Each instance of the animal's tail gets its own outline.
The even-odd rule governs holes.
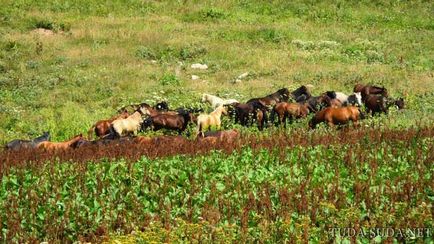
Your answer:
[[[93,139],[93,135],[95,131],[96,125],[95,123],[88,131],[88,138],[86,139],[91,140]]]
[[[198,120],[197,127],[197,136],[199,136],[199,135],[203,136],[202,129],[203,129],[202,126],[202,122],[201,124]]]

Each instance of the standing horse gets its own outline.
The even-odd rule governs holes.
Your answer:
[[[335,125],[342,125],[347,123],[352,120],[355,125],[359,119],[365,118],[358,108],[354,106],[349,106],[347,107],[342,107],[338,108],[330,107],[324,109],[316,113],[309,123],[309,127],[313,129],[318,124],[324,122],[328,124],[331,128]]]
[[[262,129],[267,120],[267,107],[258,101],[254,100],[256,101],[251,101],[250,103],[242,104],[238,103],[233,105],[233,107],[235,118],[235,123],[241,122],[240,123],[241,125],[246,126],[250,123],[252,123],[255,118],[258,122],[258,126],[261,130]]]
[[[140,126],[143,121],[142,117],[148,109],[140,107],[136,112],[124,119],[118,119],[112,122],[111,126],[110,127],[110,132],[111,136],[117,137],[121,137],[125,135],[129,135],[131,134],[136,135],[137,131],[139,130]]]
[[[397,100],[380,95],[367,95],[366,97],[365,95],[364,103],[366,108],[366,112],[371,114],[374,115],[378,113],[383,113],[387,114],[390,107],[394,105],[398,107],[398,109],[403,109],[405,105],[404,101],[402,98],[398,99]]]
[[[202,102],[208,102],[211,106],[214,110],[215,109],[220,106],[229,105],[235,103],[240,103],[235,99],[223,99],[219,97],[213,95],[207,94],[203,94],[202,97]]]
[[[203,131],[206,130],[210,130],[211,126],[215,126],[217,130],[220,130],[221,124],[221,115],[223,114],[227,115],[227,112],[225,108],[221,105],[221,106],[217,107],[214,111],[209,114],[200,114],[197,118],[197,135],[204,135]]]
[[[94,133],[95,133],[97,137],[101,138],[109,134],[110,132],[110,126],[112,122],[118,119],[124,119],[128,117],[129,115],[128,111],[125,109],[121,111],[121,113],[111,118],[106,120],[102,120],[98,121],[89,129],[88,134],[88,139],[92,139]]]
[[[294,118],[298,119],[299,118],[303,118],[307,116],[309,112],[308,104],[306,103],[292,103],[282,102],[280,103],[279,103],[274,106],[270,116],[270,120],[274,122],[276,114],[278,115],[278,119],[277,124],[281,124],[283,122],[284,124],[285,129],[286,127],[286,120],[288,119],[292,122]]]
[[[6,144],[5,148],[9,150],[16,150],[33,148],[37,147],[38,144],[45,141],[49,141],[50,140],[50,136],[49,132],[42,132],[44,133],[40,136],[31,140],[26,140],[16,139],[11,141]]]
[[[247,101],[247,103],[258,102],[265,106],[274,106],[276,103],[284,101],[288,101],[289,97],[289,92],[287,88],[284,88],[280,89],[274,93],[271,94],[264,97],[258,98],[254,98]]]
[[[70,148],[74,148],[76,143],[83,139],[83,138],[82,134],[80,134],[73,137],[73,138],[67,141],[63,142],[56,142],[44,141],[38,144],[37,147],[37,148],[42,149],[46,151],[52,152],[62,150],[66,150]]]
[[[177,130],[179,135],[180,134],[187,128],[188,122],[192,120],[192,118],[189,112],[187,111],[181,111],[177,114],[166,114],[162,113],[152,117],[146,118],[142,125],[142,130],[146,127],[150,127],[152,126],[154,131],[156,131],[164,128],[166,129]]]

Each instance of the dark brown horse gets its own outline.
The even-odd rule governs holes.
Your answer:
[[[372,85],[368,85],[356,84],[353,90],[355,93],[360,92],[362,96],[362,101],[363,99],[363,97],[371,94],[380,94],[384,96],[384,97],[388,97],[388,92],[386,88]]]
[[[150,117],[146,119],[145,120],[142,125],[142,130],[144,130],[149,127],[152,127],[154,131],[156,131],[162,129],[177,130],[179,135],[180,134],[185,130],[189,122],[192,121],[192,117],[188,111],[181,111],[178,113],[160,113]]]
[[[327,96],[324,94],[323,94],[319,96],[312,96],[308,99],[304,101],[297,101],[297,103],[305,103],[308,105],[309,111],[314,113],[322,109],[323,108],[328,106],[327,102],[326,104]]]
[[[243,104],[237,103],[232,105],[234,111],[235,119],[235,123],[239,123],[244,126],[248,126],[248,125],[253,123],[253,120],[257,119],[258,123],[259,129],[262,129],[267,121],[267,107],[260,102],[256,100],[251,101],[251,102]],[[259,116],[259,121],[258,119]]]
[[[102,138],[110,133],[110,126],[112,122],[118,119],[123,119],[128,118],[129,114],[127,110],[122,110],[120,114],[118,114],[113,117],[109,119],[97,121],[89,130],[88,133],[88,139],[92,139],[94,132],[97,137]]]
[[[350,120],[356,125],[358,120],[365,118],[360,111],[358,107],[352,106],[342,107],[338,108],[330,107],[324,109],[316,113],[309,123],[309,127],[313,129],[318,124],[323,122],[328,124],[331,128],[335,125],[340,125],[347,124]]]
[[[276,103],[284,101],[288,101],[290,94],[287,88],[283,88],[281,89],[280,89],[274,93],[260,98],[254,98],[247,101],[247,103],[258,102],[265,106],[274,106]]]
[[[390,107],[394,105],[398,107],[398,109],[403,109],[405,105],[405,101],[401,98],[397,100],[380,95],[366,95],[364,101],[363,101],[366,108],[366,112],[371,114],[374,115],[378,113],[383,113],[387,114]]]
[[[294,103],[280,102],[274,106],[270,116],[270,119],[273,123],[275,120],[275,116],[278,115],[278,119],[277,124],[281,124],[283,122],[286,129],[286,120],[289,119],[291,123],[292,122],[294,118],[295,119],[303,118],[307,116],[309,112],[309,105],[306,103]]]

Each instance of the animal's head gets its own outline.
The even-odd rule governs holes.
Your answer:
[[[308,125],[310,129],[315,129],[316,125],[316,123],[315,116],[309,121]]]
[[[228,115],[227,109],[223,106],[221,106],[222,109],[221,110],[223,115]]]
[[[134,111],[137,112],[141,113],[139,114],[143,116],[144,115],[149,115],[150,113],[149,108],[151,107],[148,104],[144,103],[142,104],[140,104],[138,108]]]
[[[163,102],[160,102],[155,105],[155,109],[159,111],[167,111],[169,109],[168,104],[166,101],[161,101]]]
[[[395,101],[395,105],[400,109],[404,109],[405,107],[405,102],[403,98],[400,98]]]
[[[202,100],[200,101],[205,102],[208,100],[208,94],[203,94],[202,96]]]
[[[361,84],[356,84],[353,90],[353,92],[357,93],[361,92],[364,88],[365,86]]]
[[[279,89],[278,92],[279,95],[281,100],[286,101],[289,99],[289,90],[286,88],[281,88],[283,89]]]
[[[327,92],[323,93],[331,99],[335,99],[336,97],[336,92],[334,91],[325,91]]]
[[[361,92],[355,92],[354,95],[356,99],[356,101],[359,107],[360,106],[362,105],[362,99]]]
[[[42,133],[44,134],[42,136],[48,140],[50,140],[50,136],[51,137],[49,132],[47,131]]]

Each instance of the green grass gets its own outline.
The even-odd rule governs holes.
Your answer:
[[[198,104],[202,91],[245,100],[253,96],[263,95],[282,87],[294,88],[302,84],[315,84],[314,94],[331,89],[350,92],[355,82],[372,83],[386,86],[393,96],[403,96],[415,102],[408,108],[413,111],[396,116],[398,121],[409,121],[408,116],[416,111],[418,117],[432,117],[431,113],[420,113],[418,103],[427,104],[432,112],[432,95],[434,91],[433,69],[434,65],[434,29],[431,2],[406,2],[384,1],[350,3],[344,2],[264,1],[178,1],[116,1],[108,3],[101,1],[48,1],[40,2],[3,0],[0,16],[0,143],[16,138],[26,138],[34,136],[45,130],[51,130],[54,140],[63,140],[88,129],[93,122],[110,116],[121,106],[142,101],[153,102],[166,98],[171,106]],[[205,71],[196,71],[189,68],[191,63],[204,62],[210,67]],[[248,70],[252,75],[241,83],[231,84],[235,77]],[[37,35],[33,30],[38,27],[54,30],[54,35]],[[200,75],[201,81],[190,81],[191,74]],[[424,99],[415,96],[427,94]]]

